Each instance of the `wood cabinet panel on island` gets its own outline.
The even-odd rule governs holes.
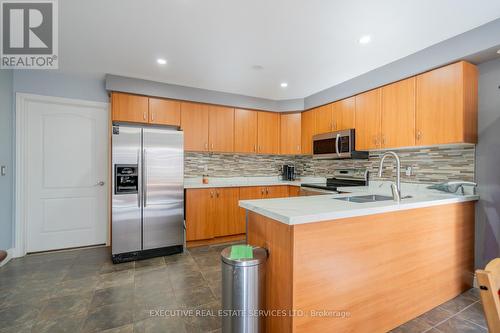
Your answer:
[[[232,108],[217,106],[209,106],[209,150],[212,152],[234,152],[234,109]]]
[[[266,316],[266,332],[387,332],[459,295],[472,287],[474,276],[474,202],[458,203],[403,210],[310,223],[289,225],[252,212],[248,212],[247,237],[249,245],[266,247],[270,253],[266,263],[266,290],[264,310],[293,310],[297,313],[311,313],[327,309],[345,312],[346,316]],[[398,304],[398,310],[394,312],[394,304]]]
[[[148,97],[116,92],[111,93],[112,116],[112,120],[118,122],[144,123],[148,123],[149,119],[149,104]]]
[[[280,141],[280,154],[301,154],[301,113],[288,113],[286,114],[280,114],[280,132],[281,136]]]
[[[280,117],[279,113],[275,112],[271,112],[257,111],[258,127],[257,134],[258,132],[258,154],[279,154],[280,146]]]
[[[477,67],[469,63],[462,61],[416,76],[416,145],[448,144],[453,143],[477,143],[477,107],[478,71]]]
[[[302,154],[307,155],[312,155],[312,139],[315,132],[315,117],[316,115],[313,108],[313,110],[302,112],[301,119],[301,138]]]
[[[149,124],[165,125],[180,126],[181,120],[181,104],[179,101],[162,99],[156,98],[149,98]]]
[[[356,140],[355,144],[357,150],[366,150],[377,149],[381,147],[381,139],[380,135],[381,121],[381,89],[379,88],[355,96],[355,120]]]
[[[189,151],[209,151],[209,110],[208,105],[196,103],[181,102],[181,127],[184,132],[184,150]]]
[[[242,109],[235,109],[234,134],[234,151],[238,153],[257,153],[257,132],[258,120],[257,111]]]

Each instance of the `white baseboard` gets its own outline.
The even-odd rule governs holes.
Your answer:
[[[14,249],[7,249],[7,257],[0,263],[0,267],[1,267],[7,264],[13,257]]]

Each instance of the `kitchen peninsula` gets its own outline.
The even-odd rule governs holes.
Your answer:
[[[266,310],[294,310],[295,316],[279,317],[267,317],[267,332],[386,332],[420,315],[471,288],[473,281],[474,231],[474,202],[479,198],[474,195],[459,196],[428,190],[422,185],[403,185],[404,194],[413,196],[398,203],[391,200],[363,203],[337,200],[342,197],[372,194],[389,195],[388,183],[376,185],[374,181],[370,187],[360,188],[349,194],[314,196],[279,199],[240,201],[240,206],[248,211],[247,232],[249,244],[269,249],[266,277]],[[316,317],[312,315],[314,311],[324,311],[326,316]]]

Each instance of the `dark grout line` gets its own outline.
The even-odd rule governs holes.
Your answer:
[[[440,322],[428,329],[422,332],[423,333],[427,332],[433,329],[435,329],[440,332],[443,332],[436,327],[440,325],[461,313],[467,309],[471,307],[477,303],[479,303],[479,300],[478,300],[467,306],[461,310],[452,315],[446,319]],[[486,328],[471,321],[466,319],[461,319],[481,328],[486,329]]]

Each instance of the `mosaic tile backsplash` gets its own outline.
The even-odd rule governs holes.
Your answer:
[[[275,176],[280,174],[280,167],[284,164],[295,164],[297,175],[302,176],[320,176],[327,177],[331,175],[336,168],[367,168],[370,172],[371,179],[377,179],[378,164],[384,151],[370,152],[369,160],[316,160],[309,156],[258,155],[185,152],[185,177],[197,177],[207,174],[212,177],[261,176]],[[474,181],[475,175],[475,147],[471,145],[448,146],[397,150],[402,162],[402,181],[416,183],[429,183],[442,182],[450,180],[457,180]],[[391,157],[386,160],[382,179],[393,179],[392,169],[396,167]],[[405,170],[408,166],[412,168],[412,176],[406,176]]]

